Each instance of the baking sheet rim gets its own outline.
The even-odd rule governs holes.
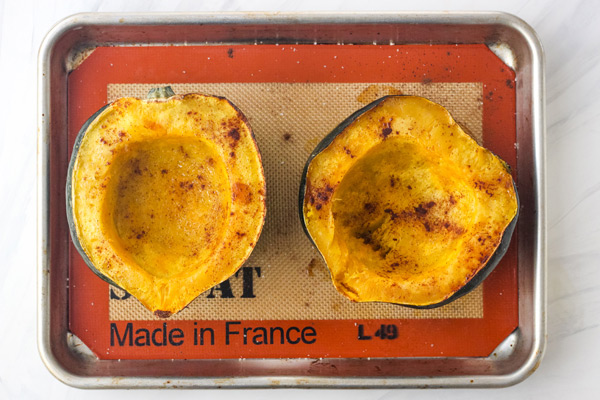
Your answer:
[[[519,382],[531,374],[539,365],[545,348],[546,270],[545,149],[544,84],[544,58],[540,42],[532,28],[521,20],[509,14],[480,12],[457,13],[351,13],[241,13],[226,13],[118,14],[114,13],[98,14],[91,13],[74,15],[59,22],[47,35],[41,45],[38,62],[38,227],[38,347],[42,359],[52,374],[65,383],[82,388],[202,387],[444,387],[455,387],[508,386]],[[191,378],[126,376],[128,377],[81,376],[71,371],[56,358],[50,338],[51,321],[50,315],[49,210],[49,149],[51,106],[50,90],[51,76],[51,60],[55,44],[69,31],[88,25],[137,25],[168,23],[188,24],[209,23],[243,24],[249,22],[248,17],[252,23],[282,24],[297,23],[390,23],[394,24],[437,23],[466,25],[475,23],[500,24],[516,30],[526,42],[532,54],[532,111],[531,116],[534,164],[534,180],[533,185],[537,210],[533,282],[534,291],[532,295],[534,336],[530,352],[517,370],[505,375],[483,375],[476,377],[476,383],[472,376],[402,377],[363,378],[351,377],[278,376],[224,377],[197,377]]]

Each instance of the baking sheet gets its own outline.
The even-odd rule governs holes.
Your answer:
[[[485,368],[473,368],[478,364],[479,366],[488,365],[496,365],[497,373],[501,370],[498,368],[503,362],[493,360],[488,357],[481,357],[470,362],[463,362],[446,357],[442,359],[433,358],[427,361],[420,361],[409,357],[401,360],[387,358],[379,361],[375,368],[373,369],[374,365],[368,360],[357,361],[352,359],[343,359],[335,361],[331,361],[331,360],[324,364],[317,360],[316,364],[310,363],[311,368],[304,367],[305,363],[302,359],[287,364],[290,368],[277,369],[277,371],[286,371],[283,373],[290,377],[294,377],[306,375],[310,375],[314,377],[329,378],[329,380],[321,381],[317,379],[308,379],[307,381],[289,380],[287,381],[289,385],[303,385],[298,382],[305,382],[304,384],[318,385],[327,384],[323,382],[329,382],[329,384],[335,384],[345,386],[350,385],[350,381],[344,380],[344,376],[351,376],[353,365],[361,366],[361,370],[365,371],[360,375],[367,376],[376,376],[385,377],[387,383],[390,377],[401,377],[394,381],[394,385],[406,386],[415,384],[420,381],[417,377],[422,373],[429,375],[437,375],[429,373],[434,370],[434,369],[438,371],[437,377],[439,378],[431,380],[431,379],[423,381],[432,384],[448,385],[453,383],[455,386],[459,382],[465,383],[472,380],[466,380],[466,376],[484,375],[484,380],[479,382],[484,382],[486,375]],[[261,364],[257,364],[248,359],[243,369],[247,373],[239,375],[239,368],[233,367],[225,362],[221,364],[221,369],[217,368],[217,369],[212,368],[210,372],[221,371],[221,376],[227,376],[232,378],[237,386],[242,382],[249,382],[245,377],[249,370],[250,374],[255,377],[262,377],[262,379],[256,379],[251,382],[264,382],[261,384],[273,384],[273,373],[268,374],[268,369],[264,362]],[[136,365],[140,367],[140,365],[133,362],[134,364],[124,363],[119,366],[112,364],[107,364],[108,361],[99,361],[95,362],[89,361],[92,365],[96,367],[95,370],[99,375],[117,375],[119,371],[123,371],[123,368],[131,368],[131,365]],[[147,380],[136,378],[138,380],[129,380],[126,385],[135,386],[145,382],[151,386],[154,386],[158,381],[165,382],[161,378],[148,372],[144,373],[144,368],[138,368],[135,375],[139,377],[140,373],[149,377]],[[179,375],[184,376],[190,376],[191,369],[201,364],[188,362],[185,364],[178,364],[178,368],[175,368]],[[189,386],[208,385],[214,384],[214,381],[210,381],[205,379],[198,379],[194,380],[188,380]],[[519,329],[515,332],[519,333],[515,336],[514,334],[509,337],[514,343],[516,338],[522,338],[521,333],[527,331],[520,328],[524,326],[523,321],[523,312],[519,321]],[[204,368],[196,369],[196,374],[191,375],[199,378],[203,377],[208,371],[204,369],[210,365],[214,366],[215,365],[204,362],[202,364]],[[519,299],[521,309],[526,311],[525,315],[527,318],[535,313],[528,314],[528,306],[521,296]],[[330,370],[326,368],[320,368],[320,364],[334,365],[338,373],[332,374]],[[507,382],[506,378],[503,380],[499,378],[500,372],[486,381],[488,385],[495,379],[499,382]],[[516,120],[517,132],[517,144],[525,143],[525,141],[519,139],[519,127],[523,120]],[[512,357],[513,367],[519,361],[514,361],[515,357],[511,355],[518,354],[513,351],[509,351],[504,355],[507,355],[509,359]],[[85,378],[78,377],[80,378],[75,379],[75,384],[81,385],[81,382],[86,382]],[[518,285],[523,286],[524,281],[522,274],[518,279]],[[308,69],[298,70],[298,73],[295,78],[298,79],[302,76],[302,71],[306,71]],[[361,35],[365,33],[365,27],[359,27],[356,31],[361,33]],[[517,365],[517,369],[522,368],[526,365],[527,358],[521,364]],[[425,82],[421,79],[420,83],[431,83],[425,72]],[[534,200],[533,203],[535,203],[536,195],[532,198],[527,196],[527,189],[525,199]],[[369,382],[374,385],[381,384],[382,380],[377,382],[372,380]],[[410,368],[411,364],[414,367],[416,361],[421,367],[419,368]],[[65,366],[64,363],[59,367],[59,371],[63,372]],[[458,374],[459,378],[448,378],[448,374],[455,376]],[[97,94],[93,91],[97,89],[88,87],[87,90],[91,89],[91,93]],[[460,18],[456,18],[456,24],[460,26]],[[427,67],[432,67],[430,66],[423,65],[423,71],[427,71]],[[310,353],[303,356],[299,354],[299,357],[311,357]],[[156,367],[157,369],[160,364],[160,360],[157,360]],[[518,99],[519,97],[519,89],[515,90]],[[319,22],[318,17],[311,22]],[[60,175],[60,171],[55,171],[55,175]],[[53,321],[60,321],[60,318],[54,318]],[[279,365],[282,362],[275,360],[275,363]],[[324,30],[324,35],[327,36],[327,29]],[[519,256],[524,253],[520,249]],[[539,275],[534,277],[536,280],[539,279]],[[389,354],[383,353],[383,356],[389,356]],[[535,330],[539,329],[539,326],[535,326]],[[43,349],[50,349],[44,345]],[[67,352],[72,352],[72,350],[68,348]],[[64,325],[58,324],[58,327],[63,326],[64,329]],[[534,343],[536,348],[540,345]],[[493,95],[487,92],[487,95],[491,96]],[[60,211],[56,211],[56,215],[60,213]],[[75,373],[76,375],[81,373],[81,371]],[[355,378],[352,382],[358,382]],[[522,170],[519,165],[518,171]],[[331,379],[333,374],[336,378]],[[284,26],[289,28],[289,24]],[[418,34],[419,29],[415,30]],[[219,28],[214,30],[218,32]],[[50,175],[52,176],[52,171],[50,171]],[[449,370],[450,366],[455,366],[450,369]],[[62,154],[66,151],[63,149]],[[238,22],[242,23],[242,19]],[[397,29],[400,25],[396,25]],[[59,165],[56,169],[60,169]],[[104,291],[105,295],[108,291]],[[450,371],[454,371],[454,373],[450,373]],[[106,381],[103,385],[107,385]],[[519,73],[517,70],[517,77]],[[521,193],[521,187],[519,187],[520,191]],[[539,292],[535,295],[538,296]],[[286,28],[282,30],[288,30]],[[425,371],[431,371],[428,373]],[[151,378],[153,375],[155,378]],[[60,220],[60,215],[58,217]]]

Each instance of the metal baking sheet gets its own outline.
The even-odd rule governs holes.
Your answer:
[[[51,372],[65,383],[80,387],[372,387],[480,387],[505,386],[519,382],[531,374],[540,362],[545,344],[545,280],[546,260],[544,152],[544,90],[543,55],[540,43],[532,29],[516,17],[499,13],[466,13],[288,14],[233,13],[221,14],[82,14],[67,18],[54,27],[43,42],[39,57],[38,264],[38,337],[41,356]],[[64,188],[68,150],[65,137],[67,122],[67,77],[93,48],[100,46],[205,45],[220,44],[263,44],[485,44],[516,72],[517,175],[522,206],[518,229],[518,255],[519,327],[488,357],[463,357],[287,359],[195,360],[99,360],[91,353],[81,350],[84,346],[68,330],[68,239],[65,235]]]

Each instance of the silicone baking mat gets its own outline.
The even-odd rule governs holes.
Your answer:
[[[210,358],[487,356],[518,325],[517,254],[514,244],[486,282],[470,294],[446,306],[431,310],[416,310],[384,303],[352,303],[335,291],[321,257],[304,234],[298,216],[298,188],[305,161],[320,140],[351,113],[385,94],[421,95],[445,106],[468,133],[516,168],[514,74],[484,45],[441,46],[415,45],[396,46],[354,45],[240,45],[232,46],[109,47],[95,49],[69,77],[69,142],[70,148],[83,122],[104,104],[122,96],[144,97],[150,88],[170,84],[177,93],[198,92],[227,97],[243,111],[252,126],[262,155],[267,183],[267,219],[260,239],[250,258],[235,276],[199,296],[184,310],[164,321],[155,317],[130,295],[101,281],[87,267],[71,245],[69,280],[69,321],[71,330],[102,359]]]

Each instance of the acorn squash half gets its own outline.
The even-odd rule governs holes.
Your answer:
[[[265,202],[266,188],[260,154],[250,126],[241,111],[226,99],[199,94],[176,95],[169,88],[151,91],[152,99],[121,98],[101,109],[85,123],[76,140],[67,177],[67,213],[71,234],[75,245],[90,268],[108,282],[129,292],[157,316],[166,317],[182,309],[202,292],[223,281],[236,272],[251,253],[259,237],[266,214]]]
[[[387,96],[372,103],[350,116],[318,145],[306,164],[300,190],[300,207],[303,226],[325,260],[336,288],[351,300],[359,302],[387,302],[418,308],[431,308],[443,305],[469,292],[489,274],[507,250],[516,222],[519,207],[516,189],[507,164],[488,150],[480,146],[462,130],[445,108],[424,98],[411,96]]]

